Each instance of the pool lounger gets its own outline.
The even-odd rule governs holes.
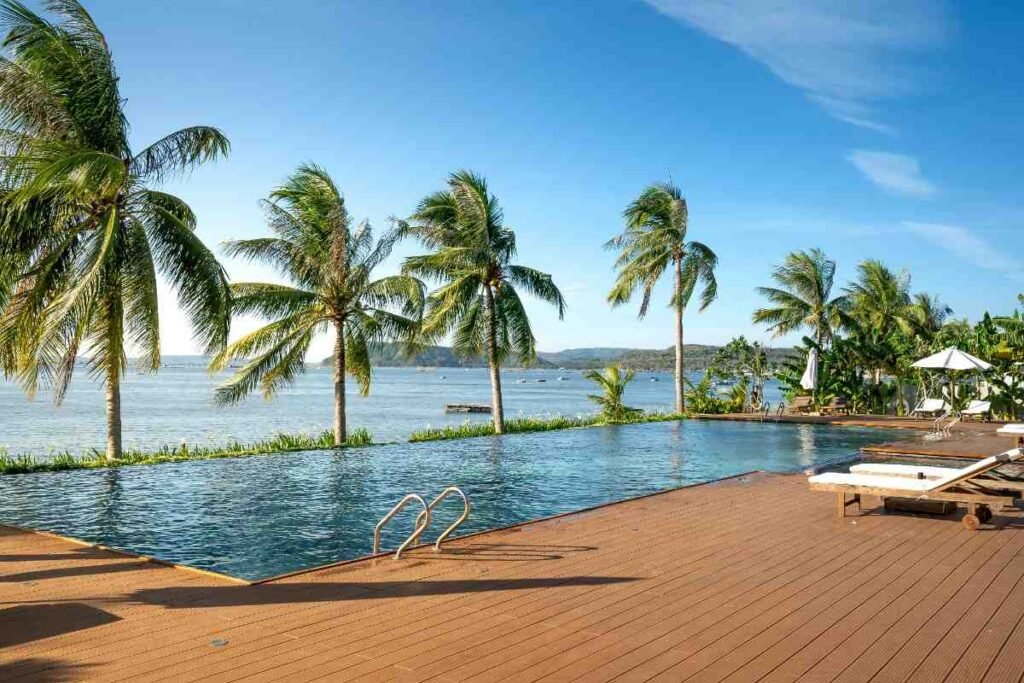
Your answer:
[[[990,519],[992,509],[998,510],[1012,506],[1021,496],[1020,489],[1007,490],[1004,479],[993,479],[993,472],[1002,465],[1024,459],[1024,448],[1016,448],[979,461],[961,469],[950,469],[943,476],[936,478],[921,478],[875,473],[825,473],[809,477],[810,489],[837,493],[837,515],[844,518],[846,507],[853,504],[860,506],[862,494],[887,498],[910,498],[922,500],[948,501],[966,505],[968,510],[962,522],[969,529],[976,529],[982,521]],[[846,494],[852,494],[853,499],[847,503]]]

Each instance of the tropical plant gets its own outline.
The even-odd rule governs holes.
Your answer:
[[[687,392],[686,398],[690,411],[697,414],[719,414],[727,412],[726,402],[715,396],[714,375],[711,370],[707,370],[698,382],[694,382],[686,377]]]
[[[744,399],[739,405],[736,412],[742,411],[749,404],[750,409],[756,411],[760,409],[762,404],[764,383],[769,370],[766,351],[759,342],[748,342],[743,335],[732,340],[717,351],[710,365],[713,375],[722,379],[741,380],[733,387],[742,386]],[[737,395],[734,391],[733,400]]]
[[[354,377],[363,396],[370,392],[371,374],[370,349],[389,340],[413,344],[419,329],[425,298],[423,283],[406,274],[373,279],[373,272],[390,254],[399,234],[391,229],[375,242],[371,226],[364,221],[354,229],[343,196],[327,172],[316,165],[304,164],[262,203],[268,224],[276,236],[227,242],[226,253],[269,264],[291,281],[291,285],[244,282],[231,285],[236,313],[255,314],[272,322],[230,344],[212,359],[211,369],[223,370],[235,359],[246,358],[249,362],[215,391],[218,402],[231,404],[259,388],[267,399],[305,370],[305,357],[315,336],[330,331],[334,336],[334,443],[340,445],[347,441],[346,406],[346,373]]]
[[[911,335],[914,331],[915,316],[912,306],[912,297],[910,291],[910,273],[906,270],[896,273],[879,260],[869,259],[858,264],[858,278],[845,289],[850,305],[850,316],[863,327],[887,333],[891,330],[898,330]]]
[[[524,364],[536,359],[536,341],[518,289],[554,306],[560,319],[564,318],[565,300],[549,274],[511,262],[516,253],[516,241],[514,231],[504,225],[502,209],[483,177],[470,171],[463,170],[450,174],[445,189],[423,197],[411,219],[399,223],[401,234],[418,238],[431,253],[409,257],[404,263],[403,272],[439,282],[441,286],[429,296],[422,330],[424,340],[432,343],[450,335],[453,349],[463,356],[485,356],[489,365],[492,390],[492,415],[495,433],[500,434],[505,431],[500,372],[500,365],[513,355]]]
[[[163,182],[228,153],[228,139],[217,129],[200,125],[175,132],[136,152],[132,149],[119,81],[106,39],[85,9],[76,0],[49,0],[44,7],[56,17],[53,23],[13,0],[0,1],[0,20],[9,56],[0,59],[0,125],[3,149],[0,161],[0,361],[5,376],[16,378],[32,397],[41,383],[52,387],[55,402],[63,401],[80,353],[88,357],[92,375],[104,382],[106,395],[107,460],[118,459],[122,455],[121,383],[129,347],[139,354],[140,370],[155,371],[160,367],[157,272],[177,291],[178,301],[191,320],[199,345],[208,352],[221,347],[228,338],[230,299],[226,274],[196,234],[196,216],[181,198],[154,189]]]
[[[599,406],[602,417],[608,422],[618,422],[630,419],[643,413],[640,409],[623,405],[623,395],[628,384],[633,380],[635,375],[632,370],[624,370],[619,366],[614,364],[607,367],[602,371],[594,370],[587,371],[584,377],[595,383],[602,392],[601,394],[588,394],[587,398]]]
[[[753,315],[754,323],[768,324],[768,330],[777,337],[801,330],[808,330],[819,347],[827,347],[842,324],[847,301],[845,296],[832,297],[836,262],[828,258],[820,249],[815,248],[808,251],[795,251],[787,255],[783,263],[774,269],[772,275],[777,287],[759,287],[755,290],[768,299],[773,306],[757,309]]]
[[[673,278],[673,293],[670,304],[675,313],[675,394],[676,412],[683,413],[686,409],[683,322],[684,312],[698,286],[702,287],[699,310],[704,311],[717,297],[717,282],[715,276],[717,257],[711,249],[703,243],[687,239],[688,223],[688,207],[680,189],[671,183],[649,185],[624,211],[625,231],[606,243],[606,248],[620,251],[614,265],[619,273],[607,300],[613,307],[626,304],[637,291],[641,291],[640,319],[647,314],[654,287],[663,274],[671,267]]]

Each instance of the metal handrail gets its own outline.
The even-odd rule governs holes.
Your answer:
[[[775,421],[779,422],[784,413],[785,407],[785,402],[780,401],[776,410]]]
[[[471,504],[467,495],[458,486],[450,486],[445,489],[436,497],[431,502],[428,506],[427,514],[446,498],[451,494],[456,493],[462,498],[464,506],[463,511],[459,518],[444,531],[437,539],[434,545],[434,552],[440,551],[441,543],[462,524],[468,517],[471,511]],[[426,525],[420,527],[419,522],[425,513],[421,512],[417,519],[417,527],[419,530],[416,535],[417,537],[426,529]]]
[[[421,496],[412,493],[407,495],[388,512],[377,524],[374,531],[373,554],[378,555],[382,528],[400,511],[411,501],[415,500],[423,506],[423,511],[417,516],[416,525],[413,532],[398,548],[395,554],[395,560],[400,559],[401,553],[414,542],[430,523],[431,516],[429,507]]]
[[[760,418],[760,421],[763,422],[765,418],[768,414],[771,406],[770,402],[765,401],[762,407]]]

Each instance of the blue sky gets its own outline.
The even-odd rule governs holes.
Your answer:
[[[1010,3],[979,1],[954,5],[932,0],[592,0],[586,2],[435,0],[294,0],[288,3],[211,0],[159,3],[95,0],[87,3],[113,48],[137,146],[184,125],[219,125],[233,141],[232,156],[170,187],[193,204],[208,244],[265,233],[257,201],[303,160],[327,166],[345,192],[351,213],[384,228],[388,215],[405,215],[452,170],[465,167],[486,174],[518,236],[520,262],[551,272],[570,300],[564,323],[539,304],[530,306],[541,350],[580,346],[667,347],[672,340],[670,311],[660,306],[638,323],[634,307],[612,311],[605,305],[613,257],[600,246],[621,228],[620,211],[647,183],[672,177],[689,196],[691,236],[707,243],[720,255],[720,298],[708,311],[687,313],[687,341],[719,344],[740,333],[769,340],[749,319],[760,301],[754,290],[788,251],[818,246],[838,261],[840,282],[851,276],[859,259],[874,257],[912,272],[915,289],[937,293],[961,315],[976,319],[984,310],[1009,311],[1024,288],[1020,140],[1024,120],[1019,29],[1024,13]],[[164,353],[191,353],[190,336],[170,297],[163,297],[162,318]],[[263,269],[227,261],[235,279],[267,279]],[[313,355],[325,355],[329,343],[321,339]],[[402,246],[391,269],[415,245]],[[667,305],[667,282],[658,296]]]

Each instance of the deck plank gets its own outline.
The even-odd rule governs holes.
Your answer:
[[[836,520],[831,497],[809,491],[802,476],[756,474],[741,479],[674,491],[525,526],[456,540],[444,554],[417,549],[400,562],[384,559],[322,569],[251,587],[74,544],[53,537],[0,528],[0,631],[7,640],[0,651],[0,680],[147,680],[267,681],[290,680],[436,681],[691,680],[943,680],[1018,680],[1024,671],[1024,515],[1012,512],[976,533],[965,531],[956,519],[882,514],[868,504],[863,515]]]

